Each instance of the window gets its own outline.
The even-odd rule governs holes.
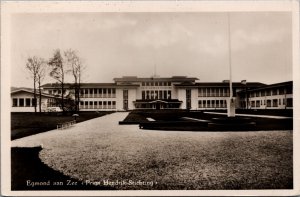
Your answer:
[[[32,98],[32,106],[36,106],[37,103],[35,98]]]
[[[25,99],[21,98],[19,100],[19,105],[20,107],[24,107],[24,100]]]
[[[99,101],[99,107],[97,108],[102,109],[102,101]]]
[[[142,100],[145,100],[145,91],[142,91]]]
[[[218,97],[220,96],[220,91],[219,93],[220,89],[218,88],[216,88],[216,92],[215,96]]]
[[[198,103],[198,108],[202,108],[202,100],[199,100]]]
[[[149,100],[150,98],[150,92],[148,91],[146,91],[146,99]]]
[[[142,82],[142,86],[145,86],[145,82]]]
[[[202,97],[203,96],[202,89],[203,88],[198,88],[198,97]]]
[[[88,89],[85,89],[84,92],[85,93],[84,97],[87,98],[88,96]]]
[[[278,107],[278,100],[277,99],[273,99],[273,107]]]
[[[108,109],[111,109],[111,101],[108,101]]]
[[[112,108],[115,109],[116,107],[116,101],[112,101]]]
[[[217,108],[221,107],[219,105],[219,100],[216,100],[216,108]]]
[[[160,89],[159,94],[159,99],[162,99],[162,91]]]
[[[80,109],[84,108],[84,102],[82,101],[80,101]]]
[[[94,97],[98,97],[98,89],[94,89]]]
[[[150,92],[151,96],[152,101],[154,98],[154,91],[150,91],[151,93]]]
[[[292,107],[293,105],[293,99],[291,98],[287,98],[287,107]]]
[[[89,104],[89,109],[93,109],[93,101],[90,101]]]
[[[163,98],[166,99],[167,99],[167,91],[165,89]]]
[[[251,107],[255,107],[255,101],[251,101]]]
[[[279,89],[279,95],[283,95],[284,93],[284,88],[282,87],[280,88]]]
[[[210,88],[207,88],[207,97],[208,97],[212,96],[210,94]]]
[[[212,106],[214,109],[215,105],[215,100],[212,100]]]
[[[25,99],[26,107],[30,107],[31,101],[31,99],[29,98],[27,98]]]
[[[52,90],[49,90],[49,94],[52,94]]]
[[[158,91],[155,91],[155,99],[159,99],[158,98],[159,95],[157,94],[159,94]]]
[[[267,100],[267,107],[271,107],[271,100]]]
[[[271,90],[266,90],[266,96],[271,96]]]
[[[291,87],[287,87],[286,94],[292,94],[293,92],[293,88]]]
[[[212,107],[210,105],[210,100],[207,100],[207,108],[208,108]]]
[[[17,107],[18,101],[18,99],[17,98],[13,98],[13,102],[12,105],[13,107]]]
[[[278,104],[281,105],[281,99],[278,99]]]
[[[88,101],[85,101],[85,109],[88,109]]]
[[[171,99],[171,91],[169,89],[168,94],[168,99]]]
[[[265,90],[262,90],[261,92],[261,96],[265,96]]]
[[[96,101],[94,101],[94,109],[97,109],[98,108],[98,104],[97,106],[98,102]]]
[[[105,101],[103,101],[103,109],[107,109],[107,102]]]
[[[206,100],[203,100],[203,108],[206,108]]]
[[[257,100],[256,103],[256,107],[260,107],[260,100]]]
[[[102,95],[102,88],[101,88],[99,89],[98,90],[99,96],[101,99]]]
[[[167,85],[170,86],[171,86],[171,82],[168,82]]]
[[[272,91],[272,95],[277,95],[277,89],[273,89]]]
[[[115,98],[116,97],[115,93],[116,95],[116,89],[114,87],[112,90],[112,97]]]
[[[89,89],[89,96],[90,98],[93,97],[93,89]]]
[[[256,93],[256,97],[259,97],[260,95],[260,91],[257,91]]]

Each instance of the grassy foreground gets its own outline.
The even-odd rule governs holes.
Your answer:
[[[72,116],[73,113],[60,114],[62,113],[33,113],[27,112],[29,113],[23,112],[25,113],[11,113],[11,138],[12,140],[28,136],[47,131],[54,129],[56,129],[58,123],[61,123],[73,120],[75,119]],[[95,118],[108,114],[113,112],[79,112],[79,117],[75,118],[77,122],[80,122]]]

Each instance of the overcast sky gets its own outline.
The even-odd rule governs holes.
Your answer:
[[[32,82],[25,68],[28,56],[37,56],[48,59],[53,55],[54,50],[58,48],[62,51],[70,48],[76,50],[86,66],[83,82],[112,82],[114,77],[129,76],[149,77],[155,73],[162,77],[179,76],[187,76],[200,78],[200,82],[218,82],[229,78],[228,18],[226,13],[92,13],[18,14],[14,14],[12,18],[11,40],[12,48],[12,86],[32,87]],[[239,12],[230,14],[231,39],[232,75],[233,81],[239,81],[243,80],[267,83],[268,84],[292,80],[292,33],[291,14],[287,12]],[[49,82],[49,77],[43,82]]]

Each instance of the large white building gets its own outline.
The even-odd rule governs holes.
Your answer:
[[[229,97],[229,81],[217,82],[197,82],[197,78],[181,76],[175,76],[167,78],[155,77],[145,78],[141,78],[133,76],[114,78],[114,83],[82,83],[80,90],[80,111],[119,111],[139,109],[179,109],[198,110],[227,109],[226,103]],[[249,82],[245,83],[239,82],[232,83],[233,91],[233,96],[236,100],[236,108],[261,109],[288,109],[292,108],[292,81],[270,85],[254,82]],[[44,98],[49,100],[62,94],[58,84],[48,84],[43,85]],[[22,111],[22,109],[16,110],[16,99],[23,99],[15,97],[19,96],[12,92],[13,111]],[[45,102],[44,108],[53,106],[53,102]],[[66,84],[66,89],[71,92],[70,85]]]

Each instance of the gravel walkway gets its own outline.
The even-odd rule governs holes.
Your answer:
[[[73,127],[63,130],[55,130],[12,141],[12,146],[27,147],[37,146],[43,143],[43,149],[40,153],[41,160],[51,168],[78,180],[102,183],[107,179],[116,183],[123,180],[132,181],[138,184],[142,181],[149,185],[115,185],[115,189],[268,189],[291,188],[293,183],[292,157],[293,137],[292,131],[266,131],[244,132],[195,132],[140,130],[137,125],[118,125],[118,121],[122,120],[129,114],[125,112],[118,112],[77,124]]]

